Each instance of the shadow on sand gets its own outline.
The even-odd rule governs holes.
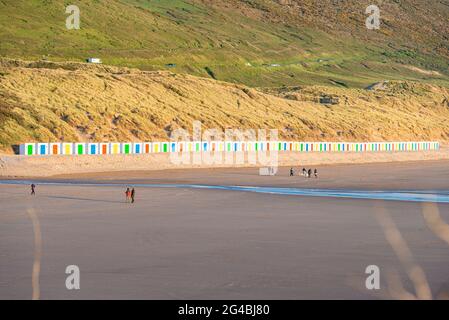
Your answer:
[[[97,202],[116,203],[125,203],[125,201],[104,200],[96,199],[81,198],[77,197],[59,196],[47,196],[47,198],[59,199],[74,200],[84,201]]]

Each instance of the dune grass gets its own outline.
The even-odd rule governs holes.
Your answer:
[[[282,139],[342,141],[387,140],[449,140],[449,128],[446,121],[449,117],[448,89],[434,85],[411,82],[389,82],[384,90],[370,91],[352,88],[321,86],[298,86],[257,90],[240,85],[199,77],[163,72],[146,72],[132,69],[72,63],[28,63],[21,61],[2,60],[0,71],[0,142],[2,150],[10,152],[12,145],[28,141],[121,141],[166,140],[174,129],[183,128],[190,132],[194,120],[202,121],[204,128],[278,129]],[[316,103],[322,94],[330,94],[340,98],[339,105],[329,106]]]

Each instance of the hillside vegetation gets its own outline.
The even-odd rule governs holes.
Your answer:
[[[449,137],[449,23],[449,0],[360,0],[92,0],[80,0],[74,3],[60,0],[39,0],[17,1],[0,0],[0,150],[12,153],[12,146],[27,141],[110,141],[167,139],[175,128],[191,129],[193,120],[201,120],[204,128],[276,128],[284,139],[311,140],[392,140],[433,139],[447,141]],[[365,27],[366,7],[375,3],[381,10],[381,30],[369,30]],[[81,29],[67,30],[65,7],[70,4],[76,4],[81,10]],[[339,98],[339,104],[326,106],[318,103],[321,95],[332,95]],[[97,57],[103,59],[104,65],[90,65],[82,62],[88,57]]]
[[[98,57],[110,65],[134,67],[144,70],[169,69],[173,72],[189,74],[257,87],[308,85],[313,84],[363,88],[374,82],[386,80],[416,80],[447,86],[449,77],[449,4],[447,0],[397,0],[393,1],[369,0],[221,0],[80,0],[75,3],[81,9],[81,30],[67,30],[65,26],[65,7],[72,2],[57,0],[38,0],[14,1],[0,0],[0,56],[33,60],[44,58],[56,61],[83,61],[88,57]],[[371,4],[377,4],[381,10],[381,30],[368,31],[365,26],[365,8]]]
[[[28,62],[2,59],[0,65],[0,144],[3,151],[12,152],[11,145],[27,141],[128,141],[168,139],[171,131],[177,128],[184,128],[191,132],[193,120],[201,120],[204,128],[256,128],[279,129],[280,136],[285,139],[339,141],[436,139],[445,141],[449,140],[449,89],[434,85],[409,82],[391,82],[378,84],[371,90],[318,86],[293,87],[264,89],[265,92],[244,86],[198,77],[167,72],[152,72],[133,69],[73,63]],[[316,102],[321,94],[332,94],[339,97],[340,104],[327,106]]]

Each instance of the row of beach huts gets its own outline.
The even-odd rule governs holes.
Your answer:
[[[434,141],[408,142],[303,142],[281,141],[181,141],[173,142],[109,142],[99,143],[91,142],[87,143],[81,142],[71,143],[65,142],[43,143],[25,143],[20,145],[20,154],[29,156],[38,155],[96,155],[119,154],[141,154],[158,153],[181,152],[240,152],[263,151],[285,151],[308,152],[392,152],[423,151],[438,150],[440,147],[439,143]]]

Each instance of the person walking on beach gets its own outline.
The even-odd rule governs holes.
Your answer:
[[[306,174],[306,169],[303,167],[302,171],[302,175],[305,177],[307,173]]]
[[[309,169],[308,172],[308,178],[311,178],[312,173],[312,169]]]
[[[136,189],[132,188],[131,193],[131,203],[134,203],[135,199],[135,190]]]
[[[35,184],[31,184],[31,195],[35,195]]]
[[[318,172],[316,168],[314,170],[314,174],[315,178],[318,178]]]
[[[294,176],[294,172],[293,168],[290,168],[290,176]]]
[[[126,197],[126,201],[128,204],[130,197],[130,193],[131,195],[130,190],[128,187],[125,192]]]

